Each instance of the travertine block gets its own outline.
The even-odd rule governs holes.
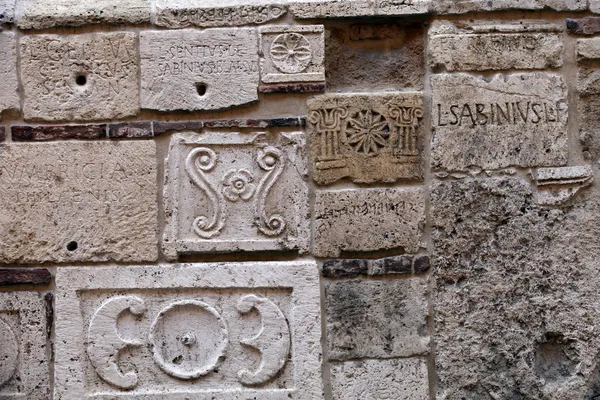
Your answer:
[[[582,11],[586,9],[587,5],[587,0],[496,0],[492,1],[484,0],[434,0],[434,11],[438,14],[458,14],[481,11],[513,10],[537,10],[550,9],[558,11]]]
[[[0,24],[5,23],[11,23],[14,21],[15,7],[16,0],[0,0]]]
[[[18,92],[17,65],[17,60],[16,41],[15,34],[11,32],[0,31],[0,113],[7,109],[20,109],[20,102]],[[0,4],[0,13],[2,12]]]
[[[562,76],[546,73],[523,73],[510,75],[497,75],[490,79],[462,74],[450,74],[435,75],[431,78],[432,90],[432,125],[433,129],[432,152],[432,165],[434,169],[457,170],[466,170],[470,168],[497,169],[513,166],[527,167],[542,166],[560,166],[566,164],[568,149],[567,129],[568,109],[567,89]]]
[[[377,281],[368,280],[335,281],[327,282],[325,286],[327,321],[327,345],[329,358],[333,360],[345,360],[365,358],[382,358],[405,357],[429,353],[430,338],[427,327],[428,309],[426,279],[413,278],[409,279]]]
[[[370,189],[327,191],[317,191],[314,210],[314,233],[315,237],[314,254],[320,257],[337,257],[343,251],[351,252],[403,248],[410,253],[416,252],[421,246],[422,231],[425,220],[425,203],[423,190],[419,188],[409,188],[403,189],[391,188],[389,189]]]
[[[172,137],[165,177],[164,201],[167,223],[163,239],[163,249],[168,258],[174,259],[179,254],[245,251],[297,250],[303,253],[308,251],[309,235],[308,188],[306,180],[305,141],[303,132],[272,134],[261,131],[242,133],[208,131],[202,134],[188,133],[176,134]]]
[[[261,65],[261,81],[265,83],[300,82],[316,82],[325,81],[325,72],[324,61],[325,57],[324,44],[324,27],[320,25],[301,25],[299,26],[271,26],[260,29],[260,47],[263,58]]]
[[[260,24],[280,18],[287,12],[286,4],[289,0],[262,1],[250,0],[156,0],[156,11],[155,24],[171,28],[183,28],[196,26],[201,27],[237,26],[255,24]]]
[[[121,141],[117,142],[79,142],[6,144],[0,153],[0,231],[0,262],[17,263],[66,262],[71,261],[153,261],[157,259],[156,151],[154,142]]]
[[[55,392],[55,399],[111,398],[140,399],[145,398],[178,399],[322,399],[321,364],[321,331],[318,270],[315,262],[190,264],[140,267],[62,268],[57,272]]]
[[[258,100],[259,64],[257,31],[250,28],[165,31],[148,31],[140,33],[141,81],[141,104],[142,108],[164,111],[181,110],[209,110],[226,108],[252,102]]]
[[[420,136],[423,113],[422,93],[411,92],[368,95],[351,94],[347,95],[325,95],[312,98],[308,103],[309,111],[308,118],[310,133],[311,160],[313,171],[313,179],[319,184],[329,184],[346,177],[355,182],[369,183],[378,182],[393,182],[399,179],[420,179],[421,149]]]
[[[50,398],[49,377],[49,351],[47,347],[48,324],[45,301],[41,294],[30,292],[12,292],[8,293],[0,293],[0,336],[2,340],[0,347],[0,398],[8,400],[26,399],[31,400],[45,400]]]
[[[537,198],[538,204],[555,206],[564,204],[573,199],[581,189],[590,185],[593,180],[593,170],[591,166],[574,166],[570,167],[546,168],[540,168],[535,171],[534,176],[537,187]]]
[[[100,0],[90,1],[68,0],[19,0],[17,8],[17,23],[20,29],[42,29],[55,27],[78,26],[97,24],[136,24],[150,22],[151,12],[150,0]]]
[[[372,16],[407,15],[418,14],[424,14],[430,11],[432,0],[298,0],[290,4],[290,9],[295,18],[330,18],[349,17]]]
[[[20,40],[21,74],[24,91],[24,118],[28,120],[69,121],[80,121],[116,119],[136,115],[139,110],[139,93],[136,33],[112,32],[110,33],[93,33],[74,35],[37,35],[25,36]]]
[[[538,69],[557,68],[562,66],[563,60],[562,25],[533,20],[508,22],[502,21],[480,21],[473,23],[463,22],[435,21],[429,32],[429,47],[430,61],[432,68],[441,66],[450,71],[526,69]]]
[[[347,400],[351,399],[370,400],[392,399],[411,400],[424,400],[429,398],[428,370],[426,362],[421,359],[403,359],[399,360],[366,360],[331,364],[331,373],[333,400]]]

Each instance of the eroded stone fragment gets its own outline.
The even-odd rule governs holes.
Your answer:
[[[45,400],[51,398],[49,384],[49,367],[47,333],[47,325],[45,301],[40,294],[32,292],[12,292],[8,293],[0,293],[0,335],[2,342],[0,349],[0,398],[10,400],[16,399],[39,400]]]
[[[590,2],[589,7],[591,12],[596,13],[600,13],[600,1],[598,0],[590,0]]]
[[[15,268],[2,268],[0,271],[0,286],[16,285],[20,285],[24,284],[29,285],[45,285],[50,284],[52,277],[51,273],[47,269],[39,268],[31,268],[27,269]]]
[[[587,5],[587,0],[496,0],[492,1],[484,0],[434,0],[434,12],[438,14],[461,14],[470,12],[485,11],[514,10],[536,10],[549,9],[557,11],[582,11],[586,9]]]
[[[314,255],[321,257],[337,257],[342,252],[371,251],[398,248],[403,248],[409,253],[415,253],[421,246],[422,229],[425,220],[424,209],[424,194],[422,188],[409,188],[403,189],[391,188],[389,189],[373,189],[317,191],[314,212],[314,232],[315,236]]]
[[[471,71],[518,69],[538,69],[557,68],[563,65],[563,45],[561,36],[562,26],[542,21],[508,21],[479,21],[474,23],[464,22],[436,21],[429,31],[429,46],[430,62],[432,67],[443,67],[448,71]]]
[[[412,92],[368,95],[351,94],[347,95],[325,95],[312,98],[308,103],[309,110],[308,119],[311,138],[310,144],[311,159],[314,180],[321,185],[329,184],[344,178],[349,178],[355,182],[367,183],[380,182],[392,182],[402,179],[416,180],[421,179],[421,122],[423,115],[422,93]]]
[[[515,166],[527,167],[542,166],[561,166],[567,163],[567,128],[568,108],[567,89],[562,76],[546,73],[524,73],[509,75],[497,75],[490,79],[462,74],[447,74],[435,75],[431,78],[432,90],[432,125],[433,129],[432,152],[432,168],[457,171],[478,168],[491,170]]]
[[[259,69],[258,40],[256,30],[251,28],[163,31],[147,31],[140,33],[141,81],[141,108],[163,111],[184,110],[206,110],[221,109],[253,102],[258,100]]]
[[[596,17],[584,17],[586,18],[575,19],[567,18],[566,21],[567,30],[571,33],[581,35],[592,35],[600,32],[600,18]]]
[[[16,39],[14,33],[5,31],[0,31],[0,113],[5,110],[10,109],[20,109],[20,102],[18,92],[17,65]],[[0,13],[3,11],[0,8]]]
[[[112,32],[110,33],[92,33],[73,35],[35,35],[25,36],[20,40],[21,74],[24,91],[24,118],[28,120],[71,121],[104,120],[121,118],[136,115],[139,110],[139,93],[136,33]]]
[[[57,273],[56,324],[55,399],[81,399],[97,396],[144,398],[149,393],[160,399],[204,398],[237,399],[323,399],[321,376],[321,327],[319,281],[316,262],[276,262],[166,265],[162,266],[60,268]]]
[[[25,263],[88,261],[153,261],[157,259],[156,151],[154,142],[124,141],[120,142],[79,142],[6,144],[0,153],[0,209],[0,262]]]
[[[359,399],[364,400],[394,399],[411,400],[423,400],[429,398],[429,389],[427,363],[421,359],[398,359],[394,360],[367,360],[338,363],[332,363],[330,367],[331,375],[333,400]]]
[[[430,338],[427,329],[428,303],[426,299],[427,293],[427,280],[418,278],[396,280],[359,280],[327,282],[325,286],[327,318],[327,335],[328,357],[333,360],[345,360],[363,358],[382,358],[405,357],[428,353]]]
[[[350,17],[373,16],[408,15],[417,14],[424,14],[430,11],[432,0],[298,0],[290,4],[290,9],[295,18],[331,18]]]
[[[577,79],[577,88],[579,96],[578,103],[578,120],[580,132],[580,141],[585,155],[589,160],[594,162],[600,159],[600,136],[597,128],[600,121],[598,117],[600,114],[600,41],[595,38],[577,39],[578,68]]]
[[[303,132],[273,133],[254,131],[247,133],[221,132],[208,131],[202,134],[188,133],[176,134],[172,137],[165,177],[165,206],[167,225],[163,238],[163,248],[167,258],[174,259],[180,254],[246,251],[296,250],[304,253],[308,251],[309,236],[308,193],[305,153],[305,140]]]
[[[537,196],[538,205],[559,205],[565,203],[571,199],[583,188],[591,185],[593,178],[593,171],[591,166],[575,166],[573,167],[547,168],[540,168],[536,170],[534,175],[538,189]]]

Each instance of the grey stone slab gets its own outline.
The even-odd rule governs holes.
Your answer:
[[[405,357],[429,353],[430,336],[427,329],[428,309],[427,279],[413,278],[396,280],[359,280],[326,282],[325,295],[327,319],[327,338],[328,358],[334,360],[345,360],[365,358],[382,358]]]
[[[16,0],[0,0],[0,24],[5,23],[10,23],[14,22],[15,6]]]
[[[18,92],[17,62],[16,38],[14,32],[0,31],[0,93],[3,93],[0,97],[0,113],[5,110],[10,109],[20,109],[20,100]],[[0,13],[2,12],[0,8]]]
[[[490,79],[463,74],[444,74],[432,76],[432,168],[458,171],[472,168],[497,169],[513,166],[527,167],[544,166],[561,166],[566,164],[568,152],[567,127],[568,111],[567,87],[561,75],[545,73],[521,73],[509,75],[496,75]]]
[[[217,263],[165,265],[58,268],[56,279],[56,304],[55,399],[61,400],[86,398],[159,399],[215,399],[238,400],[323,399],[320,299],[318,270],[315,262],[297,261],[291,262]]]
[[[26,35],[20,39],[21,73],[24,95],[23,111],[25,120],[68,121],[108,120],[136,115],[139,110],[139,89],[136,33],[127,32],[102,32],[71,35]]]
[[[222,109],[258,101],[259,68],[258,39],[256,30],[252,28],[231,28],[229,29],[183,30],[177,31],[145,31],[140,34],[141,79],[141,108],[163,111],[184,110],[205,110]]]
[[[600,1],[598,0],[590,0],[589,4],[589,8],[591,12],[596,13],[600,13]]]
[[[0,262],[17,263],[104,261],[154,261],[157,257],[157,212],[156,151],[154,142],[134,141],[104,142],[70,142],[57,143],[28,143],[6,144],[0,153],[0,185],[3,189],[0,195]]]
[[[493,1],[483,0],[434,0],[433,11],[438,14],[461,14],[470,12],[487,11],[514,10],[540,10],[549,9],[557,11],[582,11],[587,9],[587,0],[497,0]]]
[[[304,19],[330,18],[373,16],[414,15],[429,13],[432,5],[432,0],[299,0],[291,3],[289,7],[295,18]]]

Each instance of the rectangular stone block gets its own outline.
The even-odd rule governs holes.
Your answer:
[[[251,251],[296,250],[302,253],[307,252],[310,238],[307,175],[305,156],[305,140],[303,132],[268,133],[263,131],[243,133],[208,131],[202,134],[180,133],[172,136],[165,176],[164,204],[167,225],[163,238],[163,250],[168,259],[174,259],[180,254]]]
[[[560,68],[563,63],[563,57],[562,26],[542,21],[480,21],[473,23],[462,21],[455,22],[445,21],[435,21],[429,32],[429,45],[430,63],[433,68],[443,67],[448,71],[472,71],[522,69],[537,69]]]
[[[365,360],[330,364],[333,399],[338,400],[360,399],[365,400],[396,399],[407,400],[422,400],[429,399],[429,388],[427,363],[421,359],[400,359],[396,360]]]
[[[22,29],[42,29],[56,27],[77,26],[97,24],[111,24],[116,25],[149,23],[151,15],[151,0],[97,0],[92,2],[73,0],[19,0],[17,12],[17,25]]]
[[[91,124],[89,125],[39,125],[35,126],[21,125],[13,125],[11,129],[13,141],[39,141],[58,140],[71,139],[90,140],[106,138],[106,130],[107,126],[104,124]]]
[[[60,268],[57,273],[56,314],[55,399],[107,398],[172,400],[193,399],[323,399],[321,376],[321,327],[318,272],[315,262],[256,262],[250,263],[191,264],[133,267],[114,266],[110,267]]]
[[[324,39],[324,25],[301,25],[297,26],[273,26],[260,28],[260,47],[262,56],[261,63],[261,81],[265,83],[300,82],[320,82],[325,81],[325,71],[324,62],[325,58]]]
[[[229,29],[184,30],[176,31],[145,31],[140,34],[141,81],[141,108],[163,111],[184,110],[208,110],[221,109],[253,102],[258,100],[259,69],[258,39],[256,30],[251,28],[233,28]]]
[[[103,261],[153,261],[157,259],[156,150],[154,142],[134,141],[104,142],[72,142],[56,143],[28,143],[6,144],[0,153],[0,228],[0,263],[23,263]]]
[[[319,257],[338,257],[341,252],[368,252],[378,250],[403,248],[410,253],[415,253],[422,245],[421,241],[425,219],[425,208],[424,191],[420,188],[391,188],[387,189],[368,189],[325,191],[317,191],[314,209],[314,254]]]
[[[346,360],[364,358],[382,358],[405,357],[429,353],[430,338],[427,327],[428,310],[427,293],[427,280],[418,278],[379,281],[369,280],[332,281],[326,283],[325,288],[327,320],[327,344],[329,360]]]
[[[28,120],[71,121],[106,120],[136,115],[139,110],[139,90],[136,33],[118,32],[98,33],[71,35],[32,35],[22,37],[20,41],[21,67],[21,74],[24,91],[24,118]]]
[[[111,138],[152,138],[153,136],[152,126],[151,122],[129,122],[127,123],[113,124],[109,124],[108,135]]]
[[[17,64],[16,38],[14,32],[0,31],[0,93],[3,93],[0,97],[0,113],[5,110],[10,109],[20,109],[20,101],[18,93]],[[0,3],[0,13],[2,12]],[[0,21],[1,24],[1,16]]]
[[[525,167],[565,165],[567,161],[568,151],[567,125],[568,111],[567,88],[562,76],[546,73],[522,73],[510,75],[497,75],[492,78],[477,77],[464,74],[445,74],[432,76],[432,168],[459,171],[478,168],[491,170],[514,166]]]
[[[49,377],[49,356],[48,339],[47,334],[49,327],[47,323],[46,304],[40,294],[32,292],[11,292],[7,293],[0,293],[0,335],[2,342],[0,349],[0,398],[7,400],[46,400],[50,398]]]
[[[438,14],[461,14],[470,12],[487,11],[512,10],[538,10],[549,9],[557,11],[582,11],[587,9],[587,0],[496,0],[492,1],[484,0],[434,0],[434,12]]]
[[[424,14],[429,12],[432,4],[432,0],[300,0],[290,4],[290,9],[295,18],[305,19],[373,16],[409,15],[416,14]]]
[[[423,98],[420,92],[398,92],[389,94],[365,95],[325,95],[312,98],[308,103],[308,119],[311,138],[310,143],[311,162],[313,170],[313,178],[318,184],[325,185],[346,178],[362,183],[385,182],[394,182],[400,179],[421,180],[421,125],[423,114]]]
[[[40,268],[34,269],[2,268],[0,271],[0,286],[16,285],[20,285],[24,284],[29,285],[46,285],[50,284],[52,277],[51,273],[46,269]]]
[[[570,33],[580,35],[593,35],[600,32],[600,18],[596,17],[587,17],[583,18],[575,19],[567,18],[566,23],[567,29]]]

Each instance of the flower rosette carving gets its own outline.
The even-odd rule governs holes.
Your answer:
[[[271,46],[270,51],[272,61],[276,68],[282,72],[291,74],[303,72],[310,64],[313,54],[310,42],[302,35],[298,33],[287,33],[279,35],[275,38]]]
[[[268,172],[262,177],[257,189],[258,197],[256,205],[255,222],[259,230],[264,234],[268,236],[277,236],[281,234],[285,228],[286,224],[282,216],[277,214],[267,215],[266,210],[266,206],[267,198],[273,186],[283,171],[285,162],[283,152],[275,147],[267,146],[259,151],[257,158],[257,162],[260,168]]]
[[[359,111],[355,113],[347,120],[346,133],[346,142],[357,153],[367,155],[372,155],[378,153],[384,148],[388,146],[391,133],[391,129],[384,116],[369,109]]]
[[[226,199],[232,202],[236,202],[240,200],[248,201],[254,194],[255,190],[254,177],[250,172],[244,169],[239,170],[229,170],[224,176],[222,182],[222,193]]]

